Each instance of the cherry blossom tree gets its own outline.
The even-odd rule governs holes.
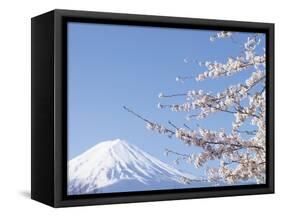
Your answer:
[[[219,79],[223,77],[230,78],[239,73],[249,73],[248,79],[239,83],[233,84],[222,91],[216,93],[206,90],[188,90],[184,93],[159,94],[159,98],[163,100],[167,98],[182,97],[182,104],[158,104],[158,109],[169,109],[173,112],[182,112],[187,114],[187,118],[181,126],[177,126],[170,120],[166,126],[151,120],[145,118],[129,108],[124,106],[126,110],[145,122],[148,129],[160,134],[179,140],[187,146],[195,146],[200,148],[201,152],[194,154],[179,153],[168,148],[165,153],[174,155],[177,162],[183,161],[194,164],[197,168],[205,166],[211,160],[217,160],[221,163],[216,167],[206,167],[206,176],[209,182],[225,182],[232,184],[245,180],[254,180],[258,183],[265,183],[266,157],[265,137],[266,139],[265,110],[266,97],[265,92],[265,81],[266,77],[265,66],[266,60],[265,49],[261,52],[257,52],[257,47],[261,47],[261,36],[258,34],[251,34],[246,41],[242,44],[241,55],[235,57],[230,57],[223,63],[215,61],[197,62],[204,70],[194,76],[177,77],[176,80],[184,83],[190,79],[194,79],[198,82],[206,82],[211,79]],[[228,132],[224,129],[217,130],[207,129],[200,126],[196,128],[191,128],[188,123],[192,121],[203,119],[207,119],[210,115],[217,113],[222,113],[233,116],[233,121],[229,123]],[[210,43],[219,43],[219,39],[229,40],[229,43],[236,43],[235,38],[235,32],[221,31],[210,37]]]

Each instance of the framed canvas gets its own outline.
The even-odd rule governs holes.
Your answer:
[[[274,24],[249,22],[212,20],[123,14],[61,10],[55,10],[45,14],[32,18],[32,185],[31,197],[35,200],[56,207],[196,198],[274,193]]]

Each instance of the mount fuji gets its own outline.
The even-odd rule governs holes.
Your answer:
[[[210,186],[210,183],[199,182],[197,177],[191,174],[184,173],[159,160],[135,146],[123,140],[117,139],[115,140],[105,141],[98,144],[68,162],[68,195],[120,192],[153,190],[170,189]],[[187,184],[181,181],[183,176],[191,180],[191,183]],[[197,180],[193,182],[192,180]]]

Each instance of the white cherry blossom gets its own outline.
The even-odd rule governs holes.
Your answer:
[[[265,183],[266,163],[266,125],[265,121],[266,115],[266,95],[265,90],[266,68],[266,50],[257,52],[257,48],[261,45],[260,34],[255,34],[247,38],[242,50],[243,54],[236,57],[232,57],[226,58],[225,62],[209,61],[203,61],[198,64],[205,68],[195,76],[195,80],[199,82],[205,82],[209,79],[218,79],[222,77],[230,77],[239,73],[247,74],[248,78],[240,83],[231,85],[219,92],[213,92],[206,90],[187,90],[186,92],[173,94],[160,93],[158,97],[164,100],[167,98],[179,97],[181,103],[172,104],[158,103],[158,109],[169,109],[174,112],[184,112],[185,122],[180,128],[168,120],[169,127],[157,123],[144,118],[130,109],[123,107],[128,111],[144,121],[145,121],[149,130],[172,137],[180,141],[187,146],[195,146],[203,150],[198,154],[188,153],[188,147],[186,153],[178,153],[172,150],[166,150],[166,154],[171,154],[175,155],[175,162],[178,163],[181,161],[194,164],[196,168],[207,166],[207,162],[211,160],[218,160],[220,163],[218,167],[206,169],[206,175],[208,180],[212,182],[219,181],[224,181],[231,184],[236,183],[242,180],[256,180],[256,184]],[[187,124],[189,120],[207,119],[211,114],[222,113],[233,116],[232,122],[228,124],[231,129],[228,133],[224,129],[216,130],[211,130],[199,126],[195,129],[191,129]],[[222,31],[210,37],[210,40],[233,38],[234,32]],[[182,81],[193,78],[188,76],[186,77],[177,77],[176,81]]]

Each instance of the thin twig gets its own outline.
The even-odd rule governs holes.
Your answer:
[[[147,123],[151,124],[152,125],[157,124],[153,122],[152,122],[138,114],[132,110],[128,108],[125,106],[123,106],[124,109],[135,116],[144,121]],[[165,130],[171,134],[170,136],[174,135],[175,133],[175,132],[165,127]]]
[[[173,127],[178,130],[179,128],[170,121],[167,122]]]
[[[131,113],[135,116],[148,123],[153,124],[153,122],[152,122],[147,119],[136,113],[132,110],[128,108],[125,106],[123,106],[124,109],[130,113]]]

